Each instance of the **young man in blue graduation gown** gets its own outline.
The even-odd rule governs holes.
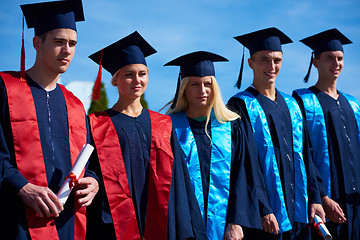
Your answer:
[[[175,239],[207,239],[204,227],[201,221],[201,214],[194,195],[185,162],[169,116],[154,112],[143,108],[140,99],[147,86],[149,70],[145,58],[157,52],[137,31],[91,55],[90,58],[112,74],[112,84],[118,88],[119,98],[112,108],[101,113],[97,113],[89,115],[92,134],[99,160],[103,185],[100,189],[102,193],[91,208],[91,216],[89,216],[89,228],[91,232],[88,239],[152,239],[156,240]],[[96,86],[100,85],[101,75],[98,75]],[[96,100],[99,93],[94,92],[93,96]]]
[[[248,63],[254,74],[253,84],[244,91],[237,94],[230,99],[228,103],[229,107],[243,116],[246,121],[252,128],[256,143],[262,170],[264,177],[271,207],[277,220],[262,218],[264,232],[256,232],[252,234],[258,239],[306,239],[311,238],[307,223],[314,218],[315,213],[319,215],[324,219],[324,214],[321,204],[320,196],[317,184],[316,171],[313,165],[306,139],[304,126],[300,109],[295,100],[290,96],[277,90],[274,85],[281,68],[282,58],[282,50],[281,45],[292,42],[286,35],[276,28],[268,28],[234,38],[250,50],[250,57]],[[275,236],[271,225],[275,220],[279,224],[279,234]],[[241,80],[241,73],[236,87],[240,88]]]
[[[21,72],[0,72],[0,135],[1,142],[0,160],[2,167],[3,180],[0,189],[0,232],[10,239],[73,239],[85,239],[86,229],[85,207],[89,205],[98,190],[98,183],[93,172],[85,171],[85,176],[78,180],[78,186],[69,197],[64,207],[56,195],[69,173],[83,145],[90,141],[87,129],[86,115],[82,104],[73,94],[57,83],[60,74],[66,71],[73,57],[77,40],[76,26],[75,22],[84,20],[81,1],[59,1],[25,5],[21,6],[29,28],[35,27],[35,35],[33,43],[36,52],[36,59],[34,64],[27,72],[23,67]]]
[[[308,73],[305,79],[307,83],[312,65],[318,69],[318,79],[315,85],[307,89],[294,90],[293,95],[299,103],[307,122],[311,143],[314,162],[320,173],[324,187],[321,193],[323,206],[328,220],[326,224],[334,239],[360,239],[360,144],[359,140],[360,114],[359,101],[354,97],[341,92],[337,88],[337,82],[344,65],[344,51],[342,46],[352,42],[336,29],[330,29],[304,39],[300,41],[313,50]]]
[[[164,66],[180,66],[180,72],[178,80],[178,89],[168,112],[172,119],[178,139],[185,155],[185,159],[190,175],[195,194],[202,213],[203,219],[209,239],[218,239],[235,240],[248,239],[242,228],[254,228],[261,229],[259,204],[265,208],[270,209],[266,193],[265,184],[261,172],[257,155],[252,154],[256,146],[252,135],[247,135],[239,115],[227,109],[221,97],[219,87],[215,78],[215,71],[213,62],[228,61],[221,56],[206,51],[197,51],[179,57],[169,62]],[[262,196],[258,196],[257,192],[262,192]],[[269,211],[268,215],[274,215]]]

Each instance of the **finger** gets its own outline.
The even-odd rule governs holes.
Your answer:
[[[52,214],[52,212],[50,208],[47,203],[48,200],[46,198],[42,198],[38,197],[40,198],[37,205],[34,206],[36,206],[40,209],[39,210],[37,213],[40,215],[38,216],[45,217],[50,217]]]
[[[41,206],[35,205],[33,208],[37,215],[42,218],[45,216],[45,212],[44,214],[43,212],[40,207]]]
[[[57,210],[59,213],[64,210],[63,204],[61,202],[58,196],[56,195],[51,191],[49,193],[49,197],[55,205],[57,209]]]
[[[336,219],[337,218],[339,222],[343,222],[346,221],[345,215],[343,211],[339,205],[337,205],[335,211],[336,215]]]
[[[84,188],[91,184],[91,182],[85,178],[80,178],[77,182],[77,186],[81,188]]]
[[[47,196],[43,198],[43,200],[45,203],[49,212],[47,212],[46,216],[49,217],[50,217],[52,213],[55,216],[53,217],[58,217],[60,212],[59,208],[57,206],[52,199],[48,196]]]
[[[89,188],[84,188],[82,189],[76,190],[75,195],[80,196],[84,195],[88,195],[91,191],[91,189]]]
[[[314,222],[315,213],[315,209],[313,208],[311,208],[310,216],[309,220],[311,224],[312,223]]]
[[[84,197],[78,200],[78,204],[82,207],[86,207],[90,205],[92,201],[92,198],[90,198],[87,196],[88,197]]]
[[[276,234],[277,236],[279,229],[277,221],[272,221],[273,229],[274,234]]]
[[[271,227],[270,224],[267,224],[266,227],[266,232],[270,233],[274,232],[273,231]]]

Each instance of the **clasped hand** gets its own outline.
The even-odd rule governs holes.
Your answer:
[[[47,187],[38,186],[30,183],[27,183],[24,187],[19,190],[18,195],[23,202],[25,204],[33,209],[39,217],[49,217],[53,215],[54,217],[58,217],[60,213],[64,208],[62,204],[56,194],[54,193]],[[98,191],[99,187],[97,180],[91,177],[85,177],[78,180],[76,185],[74,189],[77,197],[77,203],[82,207],[86,207],[90,205],[93,199]]]

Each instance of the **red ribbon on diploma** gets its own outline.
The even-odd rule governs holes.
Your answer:
[[[70,173],[66,178],[65,176],[65,181],[68,177],[70,179],[69,184],[69,188],[71,189],[78,183],[78,179],[77,179],[75,174],[74,173]]]
[[[312,228],[313,226],[315,230],[316,229],[319,235],[322,236],[323,236],[321,233],[320,226],[318,226],[324,222],[320,222],[320,221],[317,223],[314,221],[312,225]]]

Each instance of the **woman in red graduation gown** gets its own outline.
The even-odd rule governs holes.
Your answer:
[[[186,166],[185,166],[179,144],[174,134],[170,117],[143,108],[140,101],[148,83],[148,69],[144,58],[156,52],[141,36],[138,32],[135,32],[90,56],[90,58],[102,66],[113,75],[112,84],[118,88],[119,99],[112,108],[100,113],[90,115],[90,121],[93,139],[97,150],[104,186],[101,204],[101,210],[97,210],[101,217],[101,222],[93,225],[96,230],[89,238],[120,239],[207,239],[201,221],[201,215],[194,196]],[[100,225],[102,227],[101,236],[96,236]]]

